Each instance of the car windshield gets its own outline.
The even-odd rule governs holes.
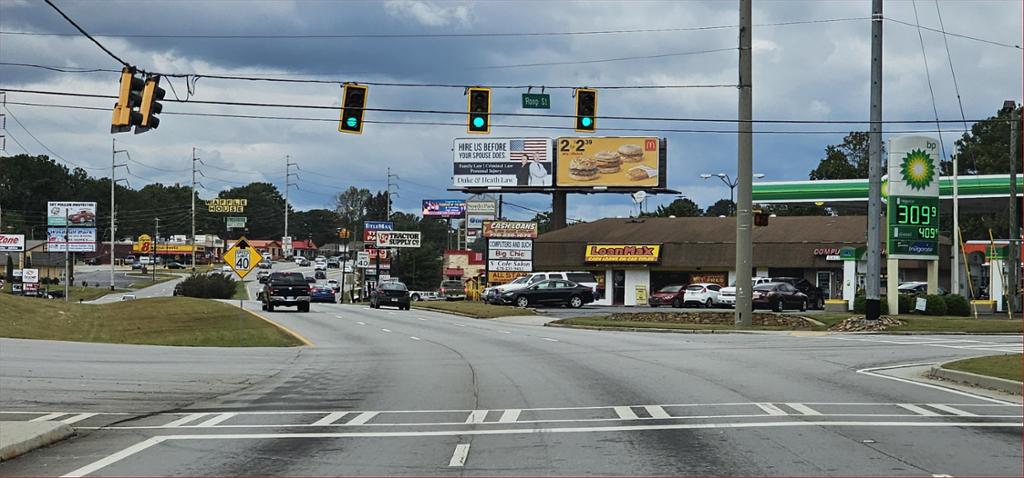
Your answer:
[[[462,283],[459,281],[446,281],[442,283],[442,287],[447,288],[458,288],[462,287]]]
[[[286,285],[293,284],[306,284],[306,278],[300,273],[285,273],[272,273],[269,278],[272,282]]]
[[[670,293],[675,293],[682,289],[682,285],[673,285],[669,286],[666,286],[660,289],[659,292]]]
[[[761,284],[754,287],[753,290],[760,291],[770,291],[775,289],[776,285],[776,284],[769,283],[767,284]]]
[[[398,282],[386,282],[381,285],[381,289],[388,290],[398,290],[403,291],[408,289],[405,284]]]

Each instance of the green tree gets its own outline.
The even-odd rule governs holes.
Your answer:
[[[640,217],[667,217],[671,216],[680,217],[695,217],[704,215],[704,212],[695,202],[688,198],[679,198],[670,203],[668,206],[661,205],[653,212],[642,213]]]
[[[550,211],[536,213],[534,217],[529,221],[538,222],[538,233],[543,234],[552,231],[551,215]]]
[[[225,216],[245,215],[248,219],[247,226],[249,238],[261,238],[272,239],[282,237],[284,232],[284,210],[285,202],[283,197],[274,184],[262,182],[255,182],[244,186],[228,189],[220,192],[218,198],[246,199],[247,203],[244,214],[212,213],[205,215],[207,219],[203,232],[223,235],[225,231]],[[289,207],[290,219],[295,212]]]
[[[390,205],[390,198],[387,192],[378,191],[378,192],[367,199],[364,207],[366,220],[376,220],[380,221],[389,220],[388,216],[388,212]]]
[[[855,179],[868,177],[869,149],[868,132],[852,132],[844,137],[842,144],[836,145],[827,145],[825,151],[825,156],[819,163],[818,167],[810,172],[809,178],[813,180],[838,179]]]
[[[355,233],[355,237],[362,238],[362,231],[363,223],[366,219],[366,208],[367,204],[373,195],[368,189],[361,189],[351,185],[347,190],[338,194],[335,200],[335,210],[339,217],[342,226],[347,228]]]
[[[341,219],[335,211],[324,209],[313,209],[313,210],[293,212],[290,219],[290,233],[297,238],[309,238],[319,245],[340,241],[337,235],[338,228],[342,227]]]
[[[733,202],[727,199],[720,199],[707,209],[707,210],[703,215],[708,217],[731,216],[734,206]]]
[[[6,266],[5,277],[8,282],[13,281],[13,275],[14,266],[12,256],[8,253],[6,261]]]

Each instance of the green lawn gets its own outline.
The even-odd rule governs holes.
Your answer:
[[[1024,354],[1009,354],[968,359],[950,363],[943,366],[943,368],[1002,378],[1007,380],[1024,381],[1024,372],[1022,372],[1022,360],[1024,360]]]
[[[6,312],[0,318],[0,337],[111,343],[193,346],[296,346],[302,344],[297,338],[235,306],[212,300],[177,297],[143,299],[105,304],[65,304],[61,301],[0,295],[0,308]]]
[[[246,282],[240,281],[236,281],[236,289],[234,293],[231,298],[233,300],[249,300],[249,295],[247,291]]]
[[[481,302],[467,301],[422,301],[418,302],[413,302],[413,307],[440,311],[445,312],[454,312],[474,317],[486,319],[507,316],[512,316],[535,315],[531,309],[522,309],[510,306],[504,306],[485,304]]]
[[[147,287],[182,277],[178,274],[158,273],[153,281],[153,274],[148,274],[144,276],[141,274],[130,274],[126,276],[127,278],[134,279],[134,282],[127,287],[130,289],[138,289]]]

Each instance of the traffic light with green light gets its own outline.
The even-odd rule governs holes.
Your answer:
[[[122,71],[120,81],[118,100],[113,109],[111,128],[111,133],[130,132],[134,126],[141,124],[142,116],[137,109],[139,108],[145,83],[142,79],[135,76],[135,69],[126,67]]]
[[[361,134],[363,125],[363,120],[364,110],[366,103],[367,87],[355,84],[345,84],[343,90],[342,108],[339,126],[339,132],[355,134]]]
[[[155,116],[162,111],[162,105],[159,101],[164,99],[166,92],[163,88],[159,87],[160,76],[155,75],[151,75],[147,77],[143,91],[140,109],[141,121],[135,128],[135,134],[139,134],[158,127],[160,120]]]
[[[490,130],[489,116],[491,107],[491,88],[469,88],[468,95],[468,133],[487,134]]]
[[[584,88],[575,88],[576,106],[576,121],[575,130],[581,132],[595,132],[596,126],[597,90]]]

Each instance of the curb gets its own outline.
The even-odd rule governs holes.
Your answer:
[[[412,308],[416,308],[423,311],[427,311],[431,312],[440,313],[470,318],[481,320],[488,320],[497,319],[503,317],[513,317],[511,316],[487,317],[479,317],[469,314],[458,312],[432,308],[426,307],[420,307],[412,306]],[[539,313],[534,309],[524,309],[527,310],[531,310],[535,312],[535,316],[543,317],[545,315]]]
[[[951,331],[872,331],[853,331],[849,332],[835,331],[830,331],[830,333],[850,334],[871,335],[940,335],[963,336],[1019,336],[1019,333],[1005,332],[973,332]]]
[[[1014,395],[1021,395],[1024,384],[1021,382],[967,372],[948,369],[943,368],[944,365],[966,359],[958,359],[938,364],[929,370],[928,376],[941,379],[962,383],[973,386],[978,387],[995,390]]]
[[[75,432],[71,426],[60,422],[45,422],[0,422],[0,428],[6,429],[6,433],[0,433],[0,461],[6,461],[38,448],[46,446],[72,436]],[[21,428],[13,432],[12,428]]]
[[[767,334],[783,332],[791,332],[782,330],[778,331],[738,330],[716,329],[654,328],[620,327],[593,326],[562,324],[557,324],[553,322],[549,322],[542,326],[548,327],[608,331],[639,332],[670,333],[707,334]]]

